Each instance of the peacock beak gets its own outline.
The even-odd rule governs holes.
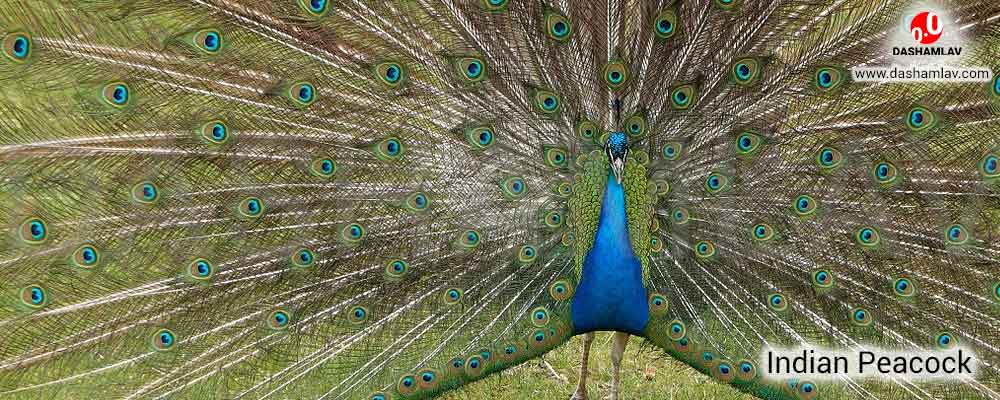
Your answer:
[[[609,154],[609,158],[611,163],[612,172],[614,173],[617,183],[620,184],[622,183],[622,178],[624,174],[624,168],[625,164],[628,154],[628,149],[619,157],[617,157],[613,154]]]

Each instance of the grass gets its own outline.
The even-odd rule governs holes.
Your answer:
[[[684,364],[674,360],[660,350],[639,346],[643,339],[631,338],[622,365],[620,399],[719,399],[754,399],[749,396],[727,385],[718,383]],[[555,375],[540,360],[532,360],[511,369],[445,394],[441,398],[446,400],[539,399],[569,399],[577,384],[580,361],[582,336],[578,335],[562,346],[546,354],[543,359],[553,368]],[[597,335],[590,353],[590,376],[588,380],[588,394],[590,400],[604,399],[609,394],[611,375],[610,347],[612,334],[602,332]]]

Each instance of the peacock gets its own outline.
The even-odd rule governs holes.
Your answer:
[[[585,335],[577,400],[587,399],[587,358],[595,331],[614,331],[612,397],[617,399],[620,364],[630,337],[744,392],[766,399],[1000,398],[1000,110],[1000,78],[979,82],[861,82],[851,71],[894,63],[887,44],[906,34],[903,20],[921,6],[941,10],[943,39],[962,40],[963,53],[955,65],[1000,70],[1000,3],[990,0],[915,2],[894,0],[0,0],[0,362],[0,399],[427,399],[541,356],[577,335]],[[907,350],[972,348],[980,362],[976,378],[947,383],[900,378],[770,379],[760,362],[761,350],[806,343],[840,349],[874,346]]]

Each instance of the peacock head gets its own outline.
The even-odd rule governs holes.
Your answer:
[[[628,141],[626,136],[623,132],[619,131],[610,133],[605,144],[605,150],[608,156],[611,168],[615,176],[617,183],[621,184],[625,164],[628,154]]]

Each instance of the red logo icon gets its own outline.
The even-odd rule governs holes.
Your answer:
[[[921,44],[928,45],[935,43],[939,40],[943,32],[943,25],[938,15],[928,11],[924,11],[919,13],[911,20],[909,29],[915,40]]]

